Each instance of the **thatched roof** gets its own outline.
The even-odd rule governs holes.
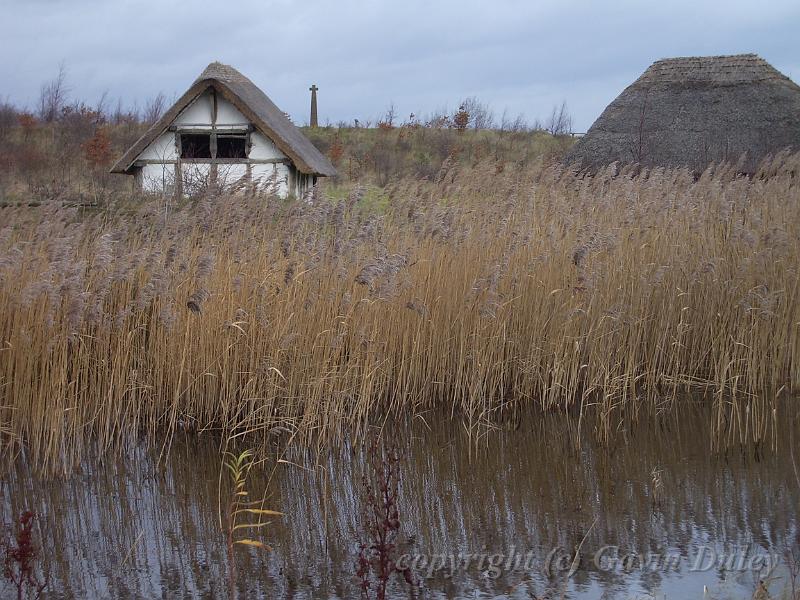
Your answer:
[[[645,166],[686,166],[700,172],[712,162],[735,162],[746,154],[740,170],[754,173],[758,161],[766,155],[788,148],[800,149],[800,87],[755,54],[744,55],[679,58],[658,60],[613,101],[567,155],[566,160],[592,170],[614,162],[639,163]]]
[[[287,156],[291,159],[297,169],[302,173],[326,176],[336,176],[336,170],[327,158],[321,153],[268,97],[250,80],[232,67],[213,61],[201,74],[189,89],[120,159],[111,170],[116,173],[129,173],[135,160],[147,146],[166,130],[180,113],[197,97],[211,86],[243,114]]]

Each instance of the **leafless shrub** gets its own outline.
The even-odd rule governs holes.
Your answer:
[[[54,79],[42,85],[38,103],[38,114],[40,119],[44,122],[49,123],[58,119],[63,108],[66,104],[69,92],[66,65],[62,62],[59,67],[58,73]]]
[[[142,119],[146,124],[154,124],[162,116],[166,108],[166,97],[163,93],[159,93],[147,101],[143,110]]]
[[[495,124],[495,119],[494,114],[489,105],[481,101],[476,97],[467,97],[461,104],[469,116],[469,126],[475,130],[492,129]]]
[[[524,115],[520,113],[515,117],[512,120],[505,109],[500,120],[500,132],[507,132],[516,133],[525,132],[531,129],[528,124]],[[533,127],[534,131],[538,127]]]
[[[569,135],[572,131],[573,121],[568,109],[566,100],[559,106],[554,106],[552,111],[544,127],[547,132],[554,136]]]

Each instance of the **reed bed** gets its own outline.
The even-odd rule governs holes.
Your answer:
[[[612,441],[623,421],[670,414],[681,401],[704,402],[713,406],[713,447],[749,442],[773,443],[778,420],[800,382],[798,280],[800,257],[800,156],[782,155],[765,164],[754,178],[737,177],[734,165],[710,168],[697,179],[682,170],[609,170],[587,178],[551,163],[502,168],[490,161],[468,168],[446,163],[432,181],[403,179],[388,185],[388,209],[366,210],[357,186],[345,200],[330,201],[323,189],[300,201],[240,197],[210,197],[180,206],[152,198],[89,215],[61,208],[4,209],[0,241],[0,437],[43,468],[74,464],[94,443],[107,450],[145,439],[165,444],[177,430],[216,431],[256,446],[280,435],[302,444],[320,444],[361,435],[366,425],[395,416],[421,418],[430,425],[450,414],[477,435],[505,422],[519,423],[522,412],[562,412]]]

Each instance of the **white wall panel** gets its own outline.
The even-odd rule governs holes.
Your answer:
[[[251,135],[251,139],[252,147],[248,158],[259,159],[282,159],[287,157],[279,150],[271,140],[259,132],[253,132]]]
[[[154,140],[150,145],[145,148],[138,158],[149,160],[173,160],[177,158],[177,154],[175,140],[175,134],[171,132],[165,132]]]
[[[180,125],[205,124],[211,124],[211,96],[210,91],[206,91],[197,98],[185,109],[181,112],[175,120],[173,124]]]
[[[150,193],[172,193],[175,177],[174,178],[175,168],[174,164],[148,164],[143,167],[137,176],[141,186],[144,191]]]

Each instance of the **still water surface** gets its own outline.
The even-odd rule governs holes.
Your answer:
[[[418,598],[560,598],[564,589],[566,598],[702,598],[706,587],[707,598],[752,598],[761,577],[777,599],[790,583],[784,554],[790,549],[800,558],[798,483],[788,446],[788,431],[782,431],[777,449],[738,448],[725,454],[711,454],[706,419],[689,415],[620,432],[613,447],[599,446],[589,431],[579,433],[561,418],[530,419],[514,430],[490,432],[478,442],[456,424],[429,431],[421,422],[411,427],[391,427],[402,455],[400,466],[401,549],[420,583]],[[5,524],[23,509],[36,510],[49,598],[213,598],[226,596],[226,548],[218,517],[220,453],[218,440],[203,436],[176,440],[165,457],[156,450],[135,447],[125,458],[87,462],[74,474],[58,478],[37,476],[20,461],[2,477],[0,509]],[[262,532],[273,551],[237,548],[238,598],[358,598],[359,590],[355,572],[360,532],[361,478],[365,465],[363,449],[346,446],[325,454],[294,453],[260,467],[248,483],[251,490],[267,490],[267,505],[286,514]],[[570,578],[559,569],[578,546],[582,558]],[[407,585],[399,580],[391,587],[391,598],[410,598]],[[770,578],[763,566],[778,563]],[[12,592],[0,585],[0,598]]]

